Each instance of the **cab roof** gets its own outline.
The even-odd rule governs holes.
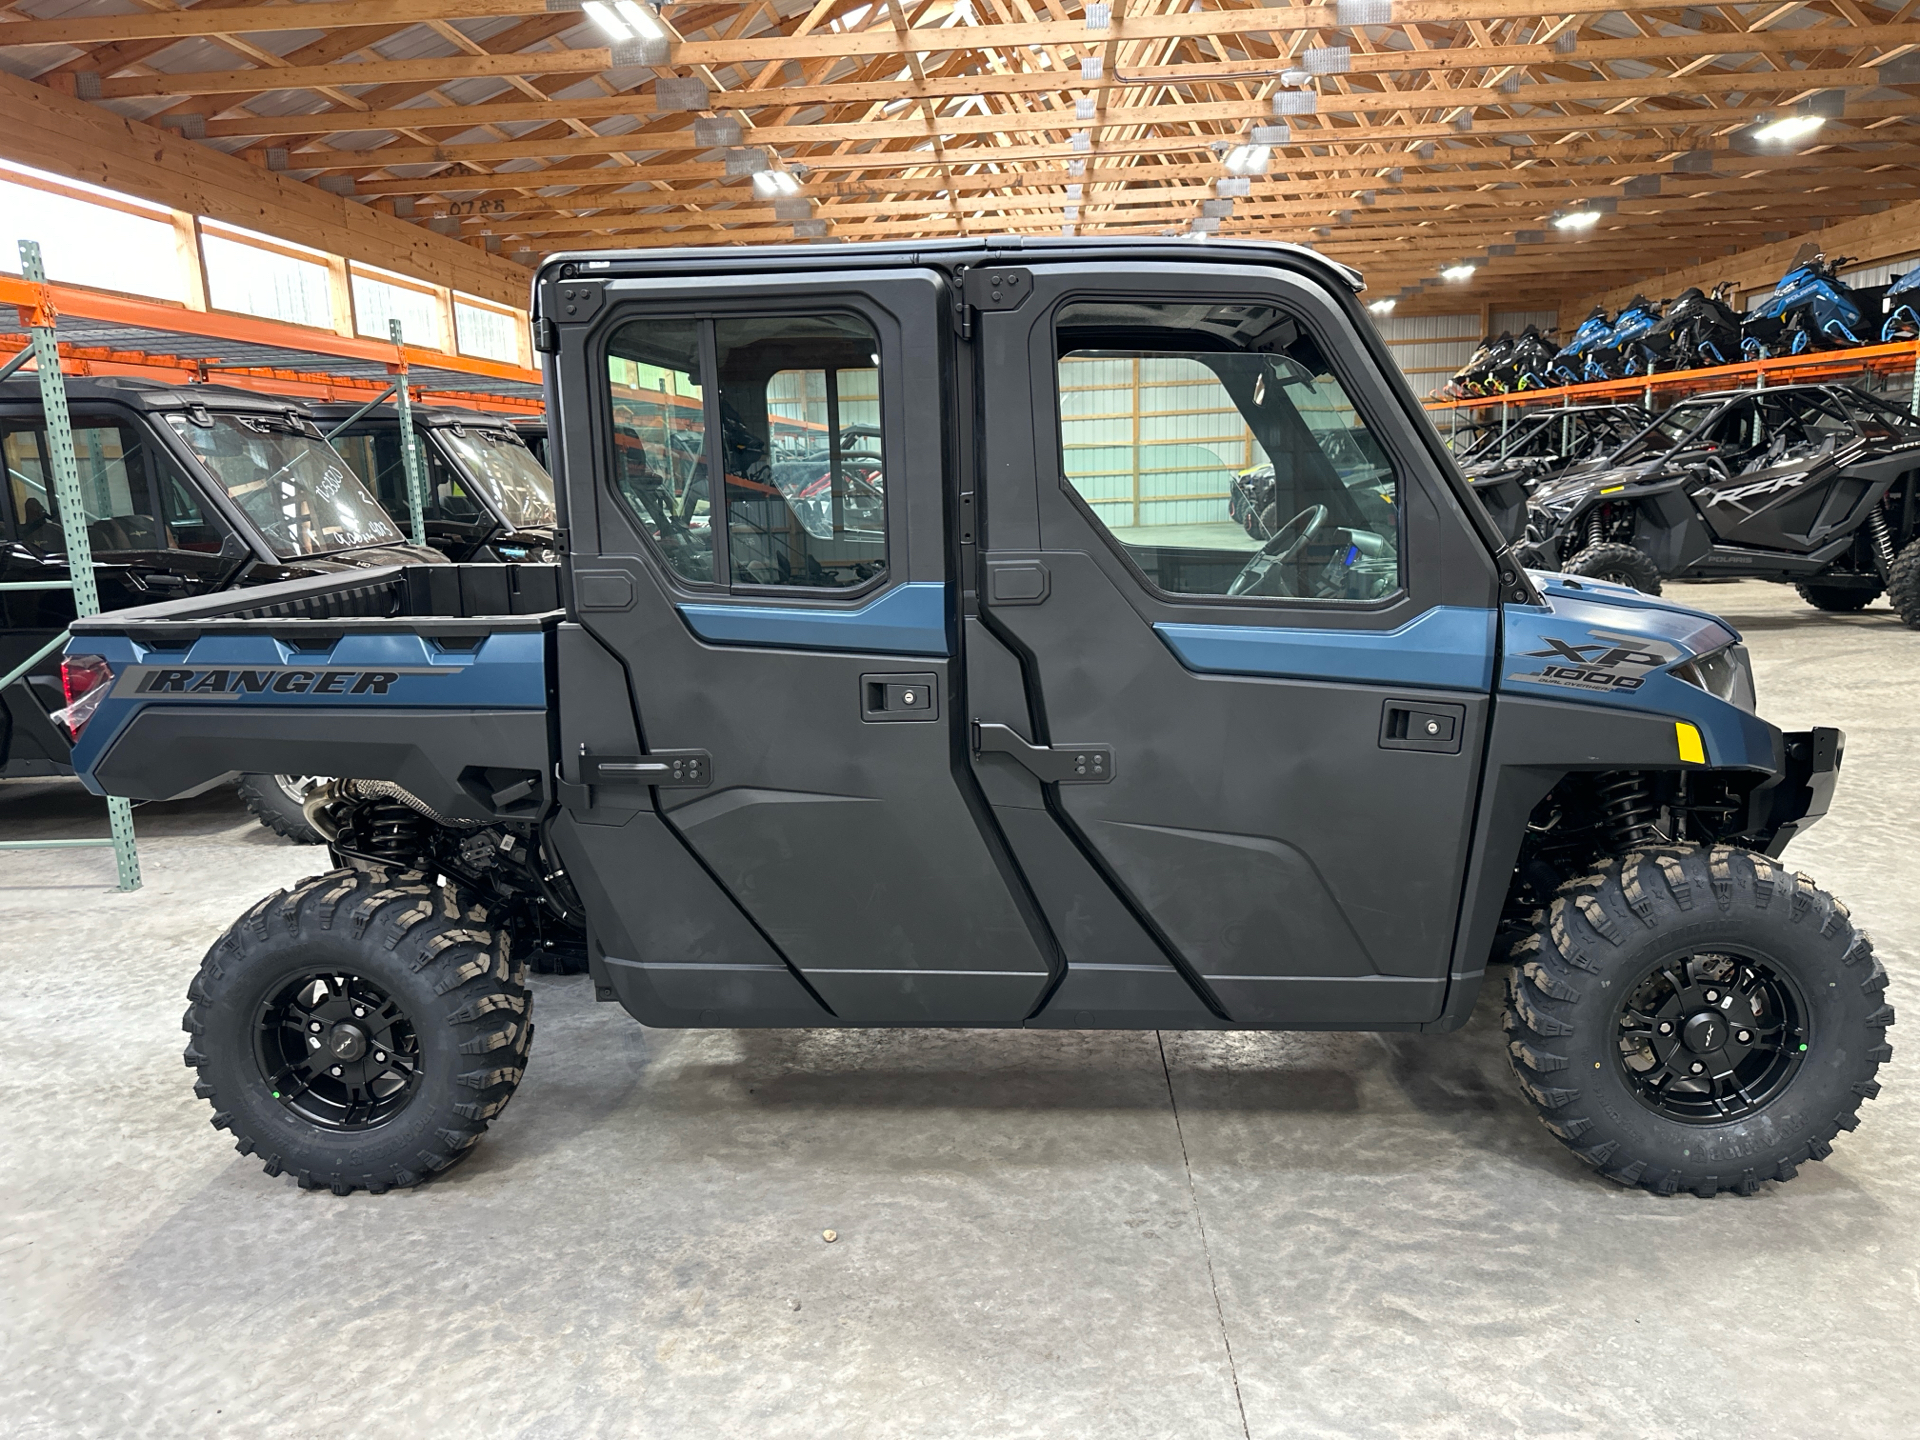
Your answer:
[[[535,282],[566,276],[592,278],[672,272],[739,273],[901,265],[957,266],[1019,260],[1046,263],[1159,260],[1172,262],[1271,265],[1278,261],[1324,273],[1357,294],[1365,288],[1360,272],[1303,245],[1285,242],[1147,237],[1106,238],[1001,236],[970,239],[639,249],[626,251],[559,252],[545,258]]]
[[[425,427],[446,427],[463,426],[468,428],[498,430],[512,428],[512,416],[448,407],[431,407],[414,404],[411,408],[411,419],[415,425]],[[338,424],[362,409],[362,402],[310,402],[304,410],[325,428],[328,423]],[[383,401],[362,418],[397,423],[398,407]]]
[[[310,408],[296,399],[210,384],[177,385],[129,377],[66,377],[65,386],[70,403],[115,402],[141,410],[160,412],[202,408],[212,411],[309,416]],[[0,382],[0,400],[38,404],[40,399],[37,379],[29,378]]]

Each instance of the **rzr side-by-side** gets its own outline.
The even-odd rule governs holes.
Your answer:
[[[1633,405],[1595,405],[1545,409],[1522,415],[1508,428],[1491,427],[1469,448],[1455,453],[1458,464],[1502,535],[1511,543],[1523,539],[1527,525],[1527,499],[1532,490],[1576,466],[1593,463],[1611,454],[1643,430],[1652,418],[1645,410]]]
[[[1884,591],[1908,625],[1920,628],[1920,545],[1916,545],[1916,486],[1920,484],[1920,420],[1876,397],[1839,385],[1805,385],[1691,397],[1675,405],[1604,465],[1580,467],[1534,490],[1529,509],[1528,564],[1621,582],[1656,595],[1663,579],[1743,576],[1793,583],[1807,602],[1827,610],[1859,610]]]
[[[218,1126],[271,1171],[339,1192],[414,1184],[460,1159],[513,1096],[533,1032],[516,915],[581,923],[596,994],[651,1025],[1451,1030],[1472,1016],[1490,962],[1508,962],[1508,1050],[1528,1103],[1587,1165],[1653,1192],[1748,1193],[1830,1153],[1889,1053],[1885,974],[1843,907],[1777,857],[1827,806],[1842,757],[1838,731],[1782,732],[1759,718],[1739,636],[1714,617],[1595,582],[1526,575],[1493,529],[1365,316],[1354,274],[1292,246],[1065,240],[563,254],[541,269],[536,296],[568,549],[559,566],[455,564],[175,602],[81,622],[68,660],[112,673],[75,754],[90,785],[135,797],[178,794],[212,767],[290,768],[286,756],[341,777],[312,803],[337,867],[259,901],[214,943],[189,990],[187,1061]],[[1235,473],[1271,467],[1254,534],[1230,512]]]

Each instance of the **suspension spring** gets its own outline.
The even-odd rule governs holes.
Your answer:
[[[1598,787],[1598,806],[1600,813],[1600,826],[1616,853],[1624,853],[1637,845],[1657,839],[1658,807],[1654,804],[1647,775],[1637,772],[1625,772],[1607,777]]]
[[[1876,567],[1883,583],[1888,582],[1895,555],[1894,543],[1883,506],[1876,505],[1868,514],[1867,525],[1872,543]]]
[[[397,864],[409,865],[428,850],[432,822],[413,808],[395,801],[382,799],[369,802],[361,807],[354,820],[363,853]]]
[[[1600,508],[1596,507],[1587,517],[1586,528],[1587,547],[1593,547],[1605,543],[1607,537],[1605,525],[1602,518]]]

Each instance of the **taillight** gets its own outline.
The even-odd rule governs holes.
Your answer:
[[[95,655],[67,655],[62,658],[61,673],[62,685],[66,706],[53,714],[52,719],[65,729],[71,739],[76,740],[107,693],[113,676],[113,669],[103,657]]]

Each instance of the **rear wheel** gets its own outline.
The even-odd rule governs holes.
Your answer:
[[[1762,854],[1724,847],[1667,847],[1640,852],[1563,886],[1516,951],[1506,1019],[1511,1060],[1524,1092],[1552,1133],[1609,1179],[1662,1193],[1752,1193],[1766,1180],[1790,1180],[1801,1163],[1828,1158],[1837,1132],[1856,1128],[1859,1104],[1880,1092],[1874,1073],[1890,1055],[1886,973],[1840,903]]]
[[[291,1171],[303,1188],[375,1192],[416,1184],[462,1159],[511,1098],[523,1072],[532,1030],[523,966],[509,957],[507,936],[488,927],[484,911],[417,871],[341,869],[269,896],[246,913],[210,950],[188,991],[186,1063],[198,1072],[195,1093],[212,1104],[214,1128],[230,1130],[240,1153],[258,1155],[269,1176]]]
[[[1838,613],[1856,612],[1863,609],[1882,593],[1878,584],[1870,588],[1827,585],[1809,582],[1796,582],[1795,590],[1805,602],[1823,611]]]
[[[1653,560],[1633,545],[1616,542],[1606,542],[1586,547],[1568,560],[1563,567],[1563,573],[1608,581],[1628,586],[1647,594],[1661,594],[1661,575]]]
[[[301,844],[322,844],[325,838],[307,821],[302,807],[306,796],[323,777],[294,775],[243,774],[235,786],[247,808],[263,826],[288,839]]]
[[[1897,556],[1889,572],[1887,591],[1890,602],[1908,628],[1920,629],[1920,540],[1906,546]]]

